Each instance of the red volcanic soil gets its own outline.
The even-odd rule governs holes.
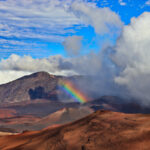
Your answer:
[[[16,112],[16,110],[12,109],[0,109],[0,119],[5,118],[7,118],[15,116]]]
[[[1,119],[0,118],[0,123],[1,125],[6,124],[4,125],[8,124],[6,125],[10,124],[8,125],[13,124],[18,124],[29,123],[27,124],[35,122],[40,120],[41,118],[36,117],[31,115],[25,115],[23,116],[15,116],[7,118]]]
[[[150,115],[136,114],[127,114],[115,112],[105,111],[98,111],[86,117],[75,122],[60,126],[56,127],[49,128],[39,131],[25,132],[21,134],[4,136],[0,137],[0,149],[3,150],[61,150],[121,150],[150,150]]]

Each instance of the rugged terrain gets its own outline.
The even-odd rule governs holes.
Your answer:
[[[11,102],[11,103],[15,102],[19,102],[32,100],[39,99],[56,99],[56,91],[58,80],[63,77],[58,76],[54,76],[49,74],[46,72],[38,72],[27,76],[25,76],[14,81],[10,82],[6,84],[0,85],[0,102],[6,103],[7,102]]]
[[[67,80],[72,80],[70,81],[79,80],[83,80],[83,77],[81,76],[72,76],[68,77],[62,76],[58,76],[52,75],[46,72],[37,72],[30,75],[25,76],[11,82],[4,84],[0,85],[0,100],[1,104],[0,105],[4,104],[6,105],[10,103],[22,102],[26,102],[33,101],[37,99],[53,100],[56,101],[61,98],[62,101],[64,97],[65,99],[65,95],[62,92],[59,87],[60,85],[60,81]]]
[[[117,112],[134,113],[150,113],[150,109],[140,105],[135,101],[130,102],[115,96],[103,96],[97,99],[94,99],[84,104],[77,103],[72,101],[70,101],[69,97],[66,97],[59,87],[59,81],[66,80],[70,80],[75,82],[79,82],[84,80],[88,79],[82,76],[74,76],[70,77],[56,76],[51,75],[45,72],[39,72],[23,77],[11,82],[6,84],[0,85],[0,131],[5,132],[22,132],[25,130],[29,130],[33,131],[36,130],[40,130],[43,128],[53,125],[58,125],[74,121],[83,117],[94,111],[101,110],[99,109],[109,110]],[[63,99],[69,100],[64,102]]]
[[[150,150],[150,115],[136,114],[127,114],[101,110],[103,111],[98,111],[84,118],[69,124],[53,127],[47,128],[40,131],[29,132],[25,132],[21,134],[4,136],[0,137],[0,150],[7,150],[9,149],[14,150],[52,150],[121,150]]]

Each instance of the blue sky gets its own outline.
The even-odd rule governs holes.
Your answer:
[[[80,54],[83,55],[88,53],[92,50],[97,51],[102,47],[103,43],[107,40],[111,41],[112,45],[116,40],[117,34],[110,37],[107,34],[103,35],[99,35],[95,33],[94,28],[90,25],[85,24],[68,9],[74,1],[70,0],[66,1],[61,0],[57,3],[56,1],[52,0],[46,0],[42,1],[34,0],[30,1],[30,3],[24,0],[1,0],[0,3],[0,59],[7,59],[10,55],[15,54],[22,56],[25,55],[29,55],[35,58],[42,58],[47,57],[53,55],[61,54],[65,57],[69,57],[63,47],[62,43],[67,36],[77,35],[83,37],[82,44],[82,50]],[[150,2],[146,0],[91,0],[93,1],[87,0],[83,2],[93,5],[96,5],[96,7],[101,8],[107,7],[109,8],[120,16],[121,20],[125,25],[129,24],[132,17],[137,17],[146,11],[150,11]]]

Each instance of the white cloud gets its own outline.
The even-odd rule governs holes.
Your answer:
[[[45,71],[55,75],[62,75],[66,76],[75,75],[81,74],[79,75],[93,75],[97,74],[101,67],[101,63],[100,54],[92,53],[90,53],[89,55],[72,58],[65,58],[60,55],[51,56],[48,58],[34,59],[30,56],[21,56],[23,57],[14,54],[10,56],[10,57],[6,59],[2,59],[0,62],[0,75],[1,79],[0,80],[0,84],[5,83],[27,74],[36,72],[41,71]]]
[[[0,36],[9,39],[9,38],[18,39],[22,39],[22,40],[26,39],[30,40],[34,39],[38,40],[42,40],[50,42],[62,42],[64,38],[63,35],[67,33],[72,33],[75,31],[70,29],[71,28],[75,25],[79,25],[82,23],[81,22],[72,12],[68,12],[68,8],[69,8],[72,2],[72,0],[65,1],[57,0],[41,0],[43,1],[36,0],[22,0],[21,2],[17,0],[7,0],[3,1],[0,1]],[[22,43],[22,41],[18,41],[18,45],[20,45],[19,42]],[[0,38],[1,43],[3,42],[2,38],[1,40]],[[11,42],[10,40],[10,44],[12,44]],[[31,50],[32,46],[30,46]],[[17,42],[16,45],[17,47]]]
[[[30,56],[24,56],[22,57],[14,54],[12,55],[7,59],[2,59],[0,63],[0,70],[11,70],[22,71],[33,72],[40,71],[44,70],[52,73],[56,73],[59,69],[59,62],[60,62],[62,58],[63,60],[62,56],[58,55],[49,57],[49,58],[38,59],[34,59]]]
[[[120,68],[120,73],[115,79],[116,83],[123,85],[126,85],[129,90],[133,96],[137,98],[142,99],[144,103],[150,103],[150,91],[149,93],[150,85],[150,34],[150,27],[149,29],[150,21],[150,12],[146,12],[137,18],[132,18],[131,23],[131,24],[124,27],[121,37],[118,39],[117,44],[115,48],[115,53],[112,57],[112,59]]]
[[[12,81],[23,76],[31,74],[30,73],[30,72],[16,71],[11,70],[9,71],[0,71],[0,84],[4,84],[8,82]]]
[[[82,45],[82,41],[83,37],[81,36],[69,36],[64,40],[63,45],[68,54],[73,55],[77,55],[81,52],[80,51]]]
[[[147,0],[145,4],[148,5],[150,5],[150,0]]]
[[[4,45],[8,44],[9,45],[14,45],[23,46],[27,46],[32,45],[33,46],[37,46],[37,44],[35,43],[27,43],[23,41],[11,40],[4,39],[0,39],[0,44]]]
[[[122,24],[119,17],[116,13],[112,11],[108,8],[97,8],[95,0],[88,2],[88,0],[69,0],[65,1],[59,0],[41,0],[43,1],[35,0],[22,0],[21,2],[17,0],[6,0],[4,1],[0,1],[0,14],[1,18],[0,21],[0,36],[8,40],[7,45],[6,42],[2,43],[4,40],[0,38],[0,43],[4,45],[2,48],[6,47],[9,49],[11,46],[8,47],[8,45],[16,45],[16,49],[21,48],[18,46],[22,45],[22,48],[27,49],[32,49],[36,48],[29,44],[27,48],[26,40],[30,40],[34,44],[39,44],[39,48],[40,46],[41,40],[47,42],[56,42],[63,43],[64,39],[66,33],[75,33],[75,28],[80,28],[87,25],[92,25],[95,29],[96,33],[103,34],[113,32],[113,28],[119,28]],[[17,41],[12,43],[12,39]],[[8,42],[11,38],[10,43]]]
[[[73,12],[69,11],[68,10],[71,5],[74,1],[74,0],[69,0],[65,1],[59,0],[41,0],[43,1],[35,0],[22,0],[21,2],[17,0],[6,0],[4,1],[0,1],[0,14],[1,18],[0,23],[0,36],[24,38],[36,38],[45,39],[43,40],[53,37],[54,40],[56,35],[56,42],[58,38],[58,36],[64,34],[68,32],[73,32],[70,30],[65,28],[69,28],[74,26],[75,25],[83,25],[80,19],[75,16]],[[89,3],[85,0],[75,0],[79,3],[83,1],[88,4],[93,6],[94,2]]]
[[[108,8],[99,8],[94,5],[90,6],[88,4],[82,3],[74,2],[71,7],[75,14],[88,25],[90,25],[94,27],[96,33],[99,34],[106,34],[116,32],[117,28],[120,32],[120,30],[123,24],[122,23],[119,16],[114,12],[112,11]]]
[[[119,0],[119,4],[122,6],[125,6],[126,4],[123,0]]]

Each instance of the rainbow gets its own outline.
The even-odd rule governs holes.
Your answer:
[[[81,103],[85,103],[88,102],[88,98],[80,91],[78,90],[72,82],[67,80],[68,81],[64,81],[60,83],[62,88],[64,88],[62,89],[71,95],[71,96],[79,102]]]

